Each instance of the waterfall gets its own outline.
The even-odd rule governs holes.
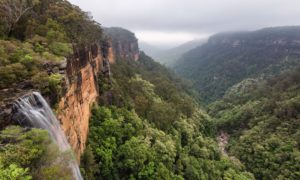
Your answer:
[[[58,146],[61,152],[69,151],[71,148],[62,129],[61,130],[60,124],[45,99],[41,95],[41,94],[37,92],[33,92],[18,99],[15,104],[15,107],[20,114],[18,115],[24,119],[18,119],[20,124],[25,124],[32,127],[43,129],[47,130],[51,138]],[[69,162],[69,165],[73,172],[74,179],[78,180],[82,180],[82,177],[80,173],[79,167],[75,159],[74,159]]]

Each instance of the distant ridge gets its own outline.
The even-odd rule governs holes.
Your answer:
[[[246,78],[253,78],[270,76],[278,73],[282,71],[293,67],[300,62],[300,26],[288,26],[286,27],[276,27],[266,28],[254,31],[231,32],[219,33],[210,37],[206,43],[187,52],[174,66],[175,71],[186,78],[190,79],[194,81],[194,87],[200,92],[205,102],[211,102],[223,96],[227,89]]]

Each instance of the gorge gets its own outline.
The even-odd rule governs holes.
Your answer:
[[[166,52],[171,56],[161,54],[162,62],[173,63],[170,69],[160,64],[139,49],[139,41],[133,32],[119,27],[104,27],[94,20],[91,14],[65,0],[14,1],[4,0],[0,2],[0,47],[0,180],[17,179],[77,179],[164,179],[168,180],[221,179],[227,180],[278,179],[300,179],[300,120],[300,53],[300,27],[294,26],[266,28],[254,31],[220,33],[213,35],[207,41],[193,41]],[[8,20],[18,7],[28,9],[12,24]]]

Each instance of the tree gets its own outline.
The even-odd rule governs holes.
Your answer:
[[[0,179],[5,180],[13,180],[11,179],[18,180],[31,180],[32,178],[32,177],[28,175],[28,168],[25,169],[18,166],[19,165],[13,164],[10,165],[6,168],[4,168],[1,163],[0,166]]]
[[[99,170],[94,158],[94,155],[92,151],[90,146],[87,146],[87,147],[81,158],[81,164],[80,162],[82,173],[85,179],[87,179],[91,180],[95,179],[94,176],[95,173],[99,173]]]
[[[34,6],[35,5],[39,3],[39,0],[1,0],[0,3],[0,12],[1,20],[3,24],[6,28],[6,32],[8,36],[12,36],[11,35],[14,29],[23,16],[24,16],[29,13]]]

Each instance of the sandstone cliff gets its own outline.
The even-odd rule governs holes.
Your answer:
[[[110,28],[104,28],[104,32],[105,36],[111,40],[113,49],[115,56],[119,57],[120,58],[129,60],[133,60],[137,61],[139,58],[139,52],[138,41],[134,34],[134,33],[122,28],[112,27]]]
[[[72,148],[75,151],[78,161],[83,151],[84,151],[89,129],[89,119],[91,115],[91,110],[92,106],[97,100],[99,96],[98,84],[101,83],[98,79],[99,73],[105,74],[110,63],[114,63],[116,58],[119,58],[129,60],[138,60],[139,54],[137,40],[134,35],[133,41],[124,41],[118,34],[114,34],[110,39],[89,47],[79,48],[74,54],[61,64],[54,64],[49,66],[48,69],[59,68],[59,72],[64,76],[64,92],[55,109],[57,110],[57,117],[60,122],[63,129]],[[5,89],[0,91],[0,128],[2,129],[9,125],[19,123],[14,121],[13,102],[17,99],[30,91],[40,91],[33,87],[31,82],[26,81],[18,84],[17,88]],[[48,102],[51,102],[51,96],[45,96]],[[46,68],[45,71],[49,72]]]
[[[85,148],[88,132],[89,122],[91,108],[94,102],[96,102],[97,98],[99,94],[97,87],[98,87],[97,77],[100,72],[101,74],[103,60],[108,58],[110,62],[114,62],[114,56],[112,53],[112,49],[110,48],[100,47],[104,45],[95,45],[90,48],[83,49],[75,53],[74,57],[68,59],[66,70],[66,82],[67,90],[65,94],[61,99],[59,103],[57,116],[61,123],[69,142],[77,155],[78,159]]]
[[[57,116],[61,123],[69,142],[79,159],[81,154],[84,150],[88,133],[89,121],[92,105],[96,102],[99,95],[98,86],[99,82],[98,77],[99,73],[107,73],[106,65],[108,60],[110,64],[115,62],[115,58],[119,58],[129,60],[138,60],[139,56],[139,50],[136,37],[131,32],[122,29],[122,31],[110,35],[110,40],[102,42],[101,45],[95,45],[90,48],[86,48],[79,51],[71,58],[68,59],[67,65],[65,70],[66,72],[66,93],[61,99],[59,103]],[[127,37],[130,39],[125,40],[123,39]],[[132,34],[131,38],[128,33]]]

